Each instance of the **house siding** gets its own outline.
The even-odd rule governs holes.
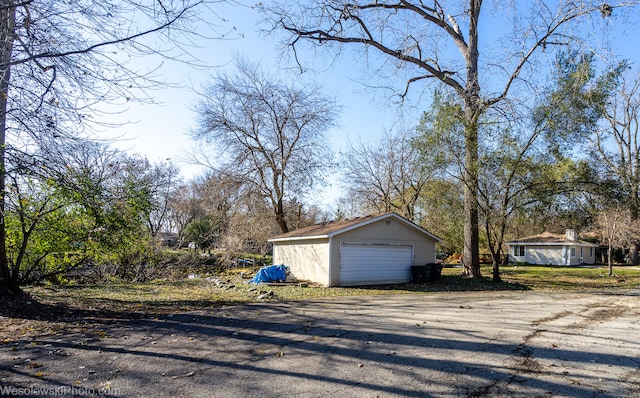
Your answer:
[[[584,247],[582,248],[583,252],[583,263],[588,264],[595,264],[595,247]]]
[[[399,220],[391,218],[387,218],[337,235],[332,238],[330,256],[330,273],[331,278],[329,286],[340,286],[340,250],[341,244],[346,243],[401,245],[408,245],[413,246],[413,251],[414,255],[413,264],[420,265],[428,263],[434,263],[436,260],[436,242],[418,231],[408,226]]]
[[[324,285],[329,284],[329,239],[314,239],[312,240],[298,240],[294,242],[278,243],[274,243],[273,250],[273,264],[284,264],[290,268],[291,275],[301,280],[310,281]]]
[[[526,257],[526,263],[537,264],[549,265],[556,264],[563,264],[562,251],[562,246],[544,247],[528,246],[525,250]]]
[[[518,243],[511,246],[525,246],[525,256],[515,256],[513,253],[513,248],[510,248],[510,258],[512,262],[525,262],[530,264],[547,265],[570,265],[591,264],[595,264],[595,249],[593,246],[571,245],[532,245],[524,243]],[[572,248],[576,250],[572,255]]]

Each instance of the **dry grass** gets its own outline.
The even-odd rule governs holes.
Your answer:
[[[345,288],[328,288],[311,284],[307,288],[294,284],[285,286],[251,285],[236,272],[213,278],[200,278],[177,281],[159,281],[141,284],[123,283],[111,283],[100,285],[63,286],[47,286],[31,287],[26,290],[36,301],[75,310],[106,311],[136,314],[177,312],[268,300],[275,301],[300,300],[318,298],[363,295],[410,294],[423,294],[431,292],[493,290],[546,290],[626,289],[640,287],[640,267],[614,267],[614,277],[608,277],[607,267],[583,268],[579,267],[524,266],[509,265],[501,267],[502,283],[491,282],[491,267],[482,267],[483,278],[473,279],[459,277],[461,268],[443,268],[441,281],[424,284],[410,284]]]
[[[613,266],[613,276],[608,277],[608,267],[604,266],[583,267],[537,266],[525,265],[521,266],[509,265],[501,268],[501,274],[503,280],[524,285],[532,289],[576,290],[593,289],[620,288],[627,289],[640,287],[640,267],[625,266]],[[487,276],[491,271],[487,269]]]

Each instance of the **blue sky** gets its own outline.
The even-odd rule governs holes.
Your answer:
[[[111,133],[120,137],[117,146],[133,153],[143,154],[152,161],[171,159],[183,169],[184,176],[188,178],[200,173],[204,169],[184,163],[180,159],[185,157],[193,144],[188,134],[189,130],[195,128],[197,115],[193,109],[199,98],[197,91],[212,80],[212,76],[219,72],[226,71],[234,73],[233,60],[235,56],[241,56],[252,62],[259,62],[265,69],[279,74],[287,80],[310,79],[319,83],[325,88],[325,95],[335,99],[342,108],[337,126],[329,132],[329,138],[336,152],[345,148],[348,140],[356,142],[362,138],[366,139],[379,136],[382,132],[393,128],[396,123],[398,111],[389,105],[383,96],[376,96],[354,79],[361,79],[363,67],[355,62],[332,65],[320,65],[321,72],[309,72],[300,76],[297,72],[283,69],[284,62],[279,60],[280,54],[276,48],[276,38],[259,35],[255,24],[259,18],[257,11],[246,7],[217,7],[218,14],[226,19],[227,23],[220,21],[217,30],[224,31],[234,28],[238,35],[230,34],[228,40],[210,40],[203,44],[203,48],[191,49],[191,53],[212,67],[205,70],[189,67],[181,63],[165,61],[160,70],[168,81],[181,84],[181,88],[168,88],[152,93],[156,104],[134,104],[120,117],[130,123]]]
[[[291,61],[279,61],[280,53],[276,47],[277,37],[264,37],[257,33],[256,23],[260,18],[257,12],[249,7],[214,5],[217,16],[205,17],[215,23],[219,32],[232,31],[228,40],[209,40],[190,50],[191,54],[212,67],[205,69],[193,68],[177,62],[164,61],[158,73],[181,87],[163,89],[152,93],[156,104],[134,104],[120,116],[123,121],[132,122],[111,133],[121,139],[116,145],[133,153],[140,153],[154,162],[172,159],[183,171],[183,175],[187,178],[200,174],[204,169],[189,165],[182,161],[194,144],[187,133],[196,126],[197,115],[192,110],[199,99],[197,92],[218,72],[225,71],[233,72],[233,59],[237,54],[253,62],[260,62],[264,68],[290,79],[298,79],[295,73],[282,67]],[[329,131],[329,138],[336,152],[345,149],[348,141],[355,142],[376,140],[385,130],[395,130],[399,125],[399,109],[388,100],[385,93],[368,89],[361,83],[371,72],[357,59],[358,53],[348,47],[338,62],[332,63],[311,54],[304,54],[304,64],[317,68],[315,72],[304,73],[303,78],[311,78],[325,87],[325,95],[334,97],[342,109],[337,127]],[[639,57],[637,43],[640,39],[637,15],[631,18],[632,25],[621,25],[619,21],[612,19],[612,33],[595,34],[592,38],[595,42],[614,44],[619,57],[637,62]],[[420,99],[414,95],[402,110],[407,126],[414,126],[418,122],[421,111],[428,107],[428,95]],[[327,189],[319,204],[330,205],[338,191],[335,184]],[[159,61],[152,59],[137,60],[155,67]],[[400,78],[390,84],[401,88],[405,82]]]

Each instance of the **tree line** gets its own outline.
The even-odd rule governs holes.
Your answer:
[[[431,100],[421,119],[403,129],[387,133],[379,142],[354,144],[337,157],[330,151],[325,132],[334,127],[341,108],[316,85],[299,85],[264,71],[259,63],[238,59],[235,73],[217,74],[206,88],[197,109],[200,119],[193,136],[202,146],[195,160],[211,165],[209,174],[184,184],[170,163],[153,165],[140,156],[124,154],[95,139],[98,130],[111,127],[102,105],[143,99],[158,80],[131,68],[126,59],[129,55],[171,54],[148,43],[145,38],[159,34],[165,41],[179,44],[193,29],[202,1],[24,2],[0,0],[0,91],[0,292],[17,292],[21,284],[58,275],[82,265],[111,264],[123,275],[155,259],[159,232],[171,231],[205,249],[268,251],[267,237],[320,221],[393,210],[444,238],[446,251],[463,251],[465,276],[480,277],[479,252],[487,250],[494,260],[493,279],[499,281],[499,262],[506,239],[546,229],[572,229],[597,233],[611,245],[630,245],[632,261],[638,263],[637,221],[640,213],[637,130],[638,82],[626,61],[604,65],[588,39],[595,29],[607,30],[612,19],[636,14],[635,2],[609,4],[584,1],[537,2],[526,10],[514,1],[504,13],[478,0],[465,2],[359,1],[348,3],[331,1],[271,2],[258,4],[269,32],[284,33],[283,45],[304,72],[305,45],[331,54],[355,47],[389,83],[379,84],[402,103],[417,85],[429,92]],[[345,193],[329,211],[308,205],[330,171],[341,170]],[[503,31],[490,31],[488,21],[508,27]],[[126,22],[135,14],[137,24]]]

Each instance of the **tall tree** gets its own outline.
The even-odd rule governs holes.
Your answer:
[[[616,205],[612,206],[610,205],[604,207],[597,216],[595,223],[595,230],[599,237],[607,246],[608,276],[613,276],[613,247],[623,247],[636,240],[639,231],[638,226],[638,221],[632,219],[630,209],[622,209]]]
[[[215,144],[219,160],[218,169],[241,183],[244,194],[266,200],[271,206],[276,221],[282,233],[290,231],[287,214],[287,204],[295,202],[310,191],[327,168],[331,166],[331,155],[324,133],[334,124],[337,108],[333,101],[321,95],[319,88],[310,85],[303,88],[294,87],[273,76],[268,75],[259,66],[243,61],[237,61],[237,75],[219,75],[206,91],[205,97],[198,107],[200,118],[200,129],[194,133],[196,137]]]
[[[395,134],[387,133],[377,144],[369,144],[361,143],[358,147],[350,146],[342,157],[342,162],[344,169],[344,179],[347,189],[347,195],[353,198],[353,202],[358,202],[363,211],[384,212],[396,212],[402,216],[413,221],[416,217],[417,203],[426,185],[430,180],[436,166],[429,162],[423,162],[419,150],[411,143],[415,138],[415,132],[408,132],[404,131]]]
[[[622,83],[617,91],[606,105],[604,112],[604,122],[592,137],[594,158],[602,165],[601,170],[604,178],[616,181],[619,188],[611,199],[618,202],[629,209],[629,219],[632,224],[640,221],[640,76],[627,71],[622,77]],[[636,265],[640,262],[638,256],[638,250],[640,250],[640,236],[628,240],[631,245],[631,262]]]
[[[585,139],[596,129],[621,69],[624,64],[611,68],[600,76],[595,73],[594,56],[574,51],[566,53],[559,52],[551,84],[538,99],[539,105],[533,109],[531,122],[524,125],[513,118],[511,127],[498,127],[498,131],[488,134],[495,143],[483,149],[482,163],[485,167],[480,178],[480,200],[481,218],[484,223],[487,242],[493,259],[493,281],[500,281],[499,266],[503,241],[511,219],[519,210],[540,202],[550,203],[555,196],[583,189],[585,184],[592,180],[592,170],[583,161],[573,162],[566,156],[571,156],[574,146],[570,143]]]
[[[148,168],[144,172],[145,179],[149,182],[151,202],[151,207],[146,217],[150,235],[156,236],[159,232],[170,231],[170,203],[177,190],[182,188],[182,181],[178,167],[168,161],[166,162],[153,165],[147,164]]]
[[[423,192],[420,199],[419,204],[422,214],[418,224],[423,226],[428,230],[443,239],[439,246],[441,251],[448,253],[461,252],[464,243],[463,230],[464,191],[463,186],[459,180],[439,178],[429,182]]]
[[[610,17],[614,8],[629,4],[614,4],[601,7],[601,2],[562,0],[551,5],[549,1],[536,1],[532,3],[512,2],[509,12],[480,12],[486,8],[481,0],[456,1],[360,0],[348,2],[340,0],[322,0],[297,2],[279,1],[261,3],[264,11],[273,28],[291,33],[287,45],[295,51],[305,42],[317,45],[358,45],[397,63],[399,70],[408,73],[406,87],[398,92],[404,99],[411,84],[426,81],[438,81],[450,87],[457,96],[462,107],[464,139],[465,224],[464,265],[465,275],[480,277],[479,256],[478,191],[479,163],[478,141],[479,137],[478,122],[484,114],[506,100],[511,92],[527,80],[524,76],[536,68],[528,68],[540,54],[551,46],[569,44],[579,32],[588,33],[574,25],[584,16]],[[480,43],[509,43],[498,48],[486,48],[485,58],[480,58]],[[487,15],[494,20],[481,20],[481,15]],[[509,26],[503,31],[498,31],[497,26]]]
[[[129,57],[179,49],[167,56],[178,56],[182,45],[181,34],[194,32],[190,22],[197,19],[196,8],[203,0],[80,0],[74,1],[52,0],[0,0],[0,96],[0,293],[18,292],[20,287],[6,283],[10,279],[5,242],[6,235],[4,217],[6,191],[5,187],[6,157],[8,151],[28,151],[44,140],[63,137],[78,138],[89,132],[92,127],[109,125],[99,116],[104,114],[107,104],[122,105],[133,99],[144,98],[145,90],[157,86],[158,82],[151,71],[138,70]],[[147,39],[154,36],[154,42]]]

